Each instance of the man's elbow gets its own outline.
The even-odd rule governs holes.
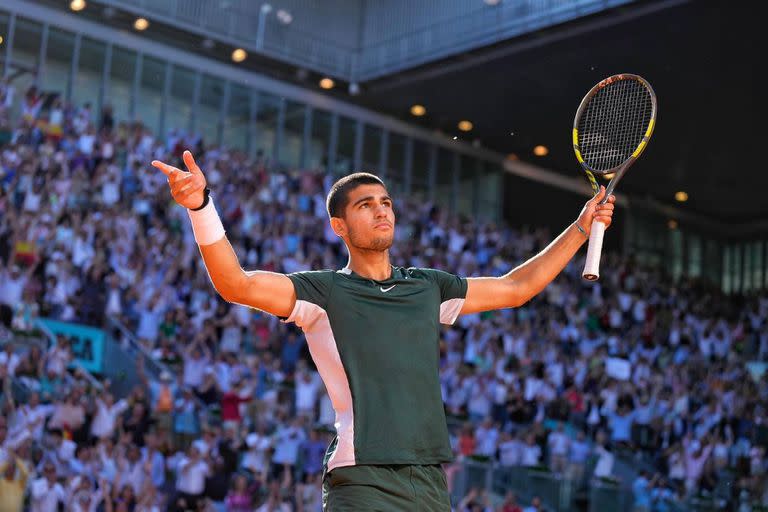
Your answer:
[[[507,286],[506,301],[505,307],[510,308],[517,308],[522,306],[528,302],[532,297],[527,293],[523,282],[512,279],[507,279]]]
[[[215,290],[222,299],[230,303],[239,303],[245,288],[244,278],[244,274],[236,279],[227,279],[223,278],[217,279],[211,279],[211,281]]]

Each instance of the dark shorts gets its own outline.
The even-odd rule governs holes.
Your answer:
[[[451,508],[445,473],[440,465],[361,465],[336,468],[328,472],[323,479],[323,512],[450,512]]]

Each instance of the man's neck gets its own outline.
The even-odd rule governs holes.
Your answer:
[[[358,252],[350,255],[347,267],[360,276],[378,281],[383,281],[389,279],[392,273],[388,250],[383,251],[376,251]]]

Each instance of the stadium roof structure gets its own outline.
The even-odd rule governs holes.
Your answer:
[[[142,16],[206,36],[210,39],[242,47],[247,51],[349,82],[363,82],[452,55],[629,3],[634,0],[467,0],[305,0],[94,0],[100,5]]]
[[[659,97],[659,122],[647,149],[617,189],[635,199],[675,206],[719,222],[735,225],[765,225],[768,218],[768,201],[764,198],[768,183],[762,151],[768,139],[767,102],[757,79],[761,59],[758,41],[763,30],[750,4],[706,1],[641,2],[517,38],[498,45],[369,82],[358,100],[371,108],[465,138],[476,139],[480,145],[568,176],[576,176],[580,171],[571,146],[571,128],[576,108],[588,89],[603,78],[619,72],[637,73],[649,80]],[[408,112],[414,102],[425,106],[428,114],[416,119]],[[459,119],[472,120],[474,130],[465,135],[456,129]],[[534,156],[532,149],[541,143],[550,150],[545,157]],[[689,199],[684,205],[675,202],[675,192],[686,191]]]

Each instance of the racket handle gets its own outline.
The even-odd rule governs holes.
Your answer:
[[[599,277],[599,269],[605,225],[601,222],[597,221],[593,221],[591,228],[584,270],[582,275],[584,279],[591,281],[596,281]]]

